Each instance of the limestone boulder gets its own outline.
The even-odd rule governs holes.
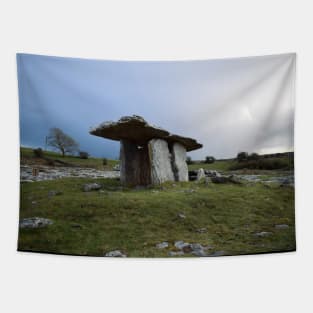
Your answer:
[[[178,143],[174,143],[172,147],[172,162],[175,179],[177,181],[188,181],[188,169],[186,161],[186,149],[182,144]]]
[[[168,144],[165,140],[161,139],[153,139],[149,141],[148,145],[151,167],[151,184],[160,184],[167,181],[175,181],[174,175],[171,164],[171,155],[169,151]]]

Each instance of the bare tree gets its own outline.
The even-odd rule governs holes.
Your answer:
[[[78,149],[79,145],[78,144],[73,138],[63,132],[61,129],[57,128],[51,128],[50,131],[47,141],[48,145],[55,148],[61,152],[63,157],[67,153],[72,153],[79,150]]]

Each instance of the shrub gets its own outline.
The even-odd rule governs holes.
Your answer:
[[[79,158],[84,159],[88,159],[89,155],[88,152],[82,151],[80,151],[79,154]]]
[[[42,158],[44,154],[42,149],[40,148],[36,148],[38,149],[34,149],[33,152],[35,156],[35,157]]]
[[[109,163],[108,162],[107,158],[103,158],[102,162],[103,166],[105,166]]]
[[[193,162],[190,156],[187,156],[186,161],[186,162],[188,165],[193,164]]]
[[[248,156],[248,160],[258,160],[259,159],[259,155],[257,153],[253,153],[249,155]]]
[[[230,167],[230,170],[251,169],[268,170],[286,169],[290,170],[293,169],[293,161],[289,158],[269,158],[265,159],[251,160],[246,161],[242,161],[235,164]]]
[[[246,161],[248,158],[248,153],[246,152],[239,152],[237,155],[237,161],[239,162]]]
[[[215,158],[212,156],[206,156],[204,163],[210,164],[215,162]]]

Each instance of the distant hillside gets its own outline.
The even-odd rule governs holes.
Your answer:
[[[58,166],[69,166],[78,167],[93,168],[111,170],[114,166],[120,162],[117,160],[107,160],[107,164],[105,167],[103,164],[103,159],[101,158],[90,157],[87,159],[82,159],[77,156],[66,156],[62,157],[62,155],[56,152],[44,150],[42,158],[36,157],[34,153],[32,148],[20,147],[20,156],[21,164],[35,165]]]

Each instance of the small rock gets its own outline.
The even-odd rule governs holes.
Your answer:
[[[193,255],[200,257],[204,257],[208,256],[207,253],[204,252],[204,250],[195,250],[191,252]]]
[[[181,250],[185,247],[190,246],[190,244],[188,243],[183,242],[185,241],[176,241],[174,244],[174,245],[177,249]]]
[[[254,234],[258,237],[266,237],[272,234],[271,232],[263,231],[261,232],[260,232]]]
[[[203,250],[204,248],[201,244],[197,243],[194,243],[190,245],[191,249],[194,250]]]
[[[124,255],[120,250],[116,250],[108,252],[104,255],[107,257],[126,257],[125,253]]]
[[[197,172],[197,181],[199,181],[203,178],[205,178],[205,173],[203,168],[199,168]]]
[[[45,227],[49,225],[53,224],[53,221],[49,219],[37,217],[33,217],[31,218],[25,218],[21,220],[20,219],[19,226],[21,228],[40,228]]]
[[[37,201],[33,201],[31,202],[33,205],[37,204]]]
[[[228,254],[224,251],[216,251],[208,256],[213,257],[217,257],[226,255]]]
[[[184,255],[184,252],[182,251],[174,252],[176,251],[169,251],[168,255],[171,256],[179,256]]]
[[[50,190],[48,193],[48,197],[52,197],[57,195],[61,195],[62,193],[62,192],[54,190]]]
[[[183,246],[182,249],[184,253],[189,253],[193,251],[190,244],[187,244]]]
[[[225,183],[229,182],[229,181],[228,177],[224,176],[219,176],[215,177],[211,177],[211,181],[214,183],[218,183],[217,184],[221,183]]]
[[[285,229],[289,228],[289,225],[285,224],[279,224],[274,226],[276,227],[274,228],[279,229]]]
[[[186,217],[184,214],[180,213],[177,215],[180,219],[185,219]]]
[[[206,233],[207,232],[207,228],[201,228],[194,230],[199,233]]]
[[[156,243],[156,248],[161,249],[167,248],[169,246],[168,242],[162,242],[157,244]]]
[[[120,171],[120,164],[116,164],[113,168],[114,171]]]
[[[94,190],[98,190],[101,189],[102,186],[100,184],[96,183],[88,183],[90,184],[86,184],[83,186],[83,190],[86,192]]]

